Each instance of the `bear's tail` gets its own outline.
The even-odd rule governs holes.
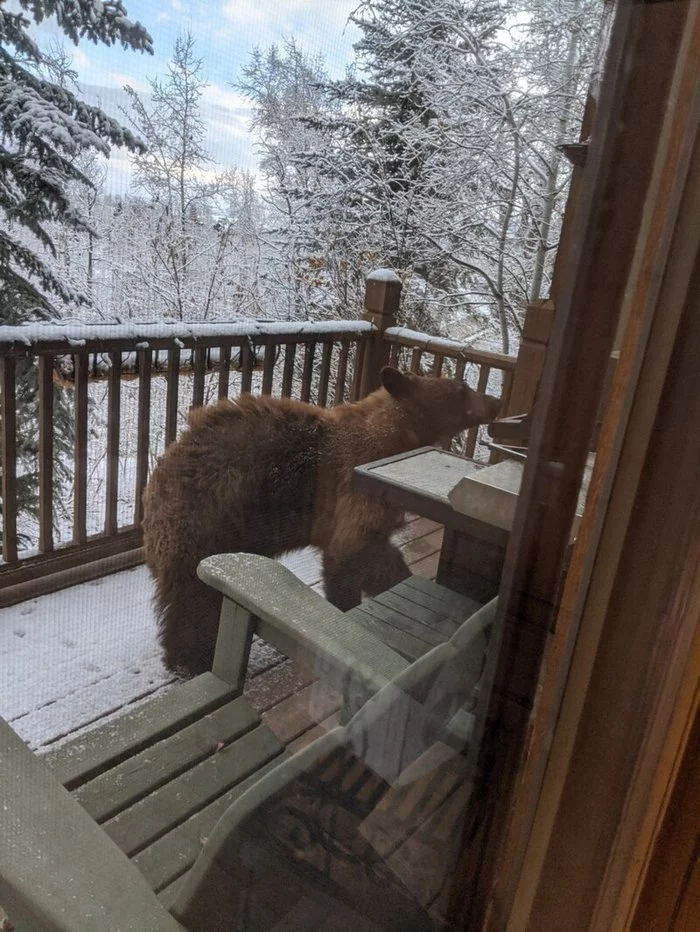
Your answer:
[[[176,675],[194,676],[211,670],[213,661],[222,598],[221,594],[194,577],[186,577],[170,585],[158,584],[155,599],[159,622],[159,638],[163,651],[163,659],[166,667]]]

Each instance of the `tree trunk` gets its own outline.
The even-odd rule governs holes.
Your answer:
[[[547,254],[549,249],[548,242],[554,209],[558,195],[557,188],[558,177],[562,156],[555,146],[548,170],[544,203],[530,289],[529,304],[540,300]],[[565,74],[564,86],[571,86],[578,49],[578,33],[572,32],[570,39]],[[557,127],[557,145],[565,141],[575,100],[571,93],[568,106],[562,111]]]

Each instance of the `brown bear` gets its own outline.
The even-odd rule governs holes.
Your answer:
[[[498,399],[475,392],[461,381],[411,375],[386,366],[382,371],[382,387],[362,400],[327,409],[292,400],[246,395],[192,411],[188,429],[168,448],[153,473],[144,494],[144,539],[146,562],[156,582],[156,600],[165,664],[174,671],[191,675],[211,669],[221,597],[197,578],[196,569],[203,557],[220,552],[250,552],[272,557],[310,545],[321,549],[326,597],[343,612],[360,603],[362,594],[373,596],[411,575],[399,550],[390,541],[390,536],[404,521],[399,510],[352,490],[354,466],[434,443],[444,445],[465,428],[492,420],[497,415]]]

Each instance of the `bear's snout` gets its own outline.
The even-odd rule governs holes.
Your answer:
[[[489,421],[495,419],[499,415],[501,407],[501,399],[497,397],[489,395],[484,395],[485,408],[486,416],[488,417]]]
[[[479,423],[488,423],[495,419],[498,415],[501,407],[501,399],[497,397],[486,394],[475,393],[476,397],[472,399],[472,404],[471,408],[473,415],[477,418]]]

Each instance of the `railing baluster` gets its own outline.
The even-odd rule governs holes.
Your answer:
[[[477,384],[477,391],[480,393],[484,393],[487,391],[488,383],[491,371],[491,367],[487,365],[482,365],[480,368],[480,372]]]
[[[16,479],[17,435],[16,412],[16,365],[14,359],[6,357],[0,360],[2,383],[2,474],[3,558],[6,563],[12,563],[18,560],[17,523],[17,490]]]
[[[110,368],[108,378],[108,406],[106,468],[105,534],[111,535],[118,531],[118,497],[121,412],[121,352],[112,352],[110,356]]]
[[[151,366],[152,355],[150,349],[138,350],[138,363],[139,383],[138,406],[137,448],[135,497],[134,510],[134,524],[140,526],[143,516],[142,494],[148,479],[150,427],[151,391]]]
[[[38,361],[39,377],[39,552],[50,552],[54,550],[53,527],[53,475],[54,455],[53,451],[54,435],[53,417],[54,413],[53,356],[41,355]]]
[[[356,343],[355,361],[351,391],[351,401],[355,401],[359,400],[361,393],[363,367],[366,354],[366,343],[363,339]]]
[[[350,345],[349,341],[346,340],[341,342],[341,347],[338,362],[336,381],[333,403],[335,405],[342,404],[344,400],[345,385]]]
[[[434,359],[432,370],[432,374],[434,377],[438,377],[441,375],[444,358],[444,356],[439,354],[435,354]]]
[[[475,451],[479,428],[478,426],[473,426],[467,433],[464,446],[464,455],[468,458],[472,458]],[[486,390],[491,370],[489,366],[481,364],[477,386],[477,391],[483,394]]]
[[[316,344],[312,342],[305,345],[305,351],[300,398],[302,402],[309,402],[310,400],[312,379],[313,375],[313,367]]]
[[[73,542],[77,544],[85,543],[87,535],[87,474],[88,452],[88,377],[89,357],[87,353],[79,353],[74,356],[74,402],[75,424],[74,461],[74,487]]]
[[[328,391],[333,343],[327,341],[323,346],[317,402],[319,406],[325,407],[327,404]]]
[[[269,395],[272,393],[273,383],[273,378],[277,345],[268,342],[265,346],[262,385],[262,395]]]
[[[169,349],[166,380],[166,404],[165,437],[164,442],[166,449],[177,437],[177,426],[179,391],[180,350],[177,346]]]
[[[463,381],[466,367],[466,359],[463,357],[459,357],[456,361],[455,374],[454,378],[458,381]]]
[[[282,397],[291,397],[293,383],[294,367],[296,351],[296,344],[285,344],[285,355],[283,371],[282,390]]]
[[[411,373],[418,374],[420,373],[420,365],[422,357],[422,351],[418,348],[414,348],[411,355],[411,360],[410,369]]]
[[[388,364],[395,368],[399,368],[399,363],[401,347],[396,343],[392,343],[391,346]]]
[[[192,408],[201,407],[204,403],[205,372],[206,366],[206,347],[196,347],[193,354],[193,387]]]
[[[252,385],[252,376],[254,359],[250,344],[247,340],[241,347],[241,366],[242,370],[241,379],[241,393],[250,393]]]
[[[219,364],[218,387],[218,399],[228,398],[230,370],[231,349],[230,345],[219,347]]]

